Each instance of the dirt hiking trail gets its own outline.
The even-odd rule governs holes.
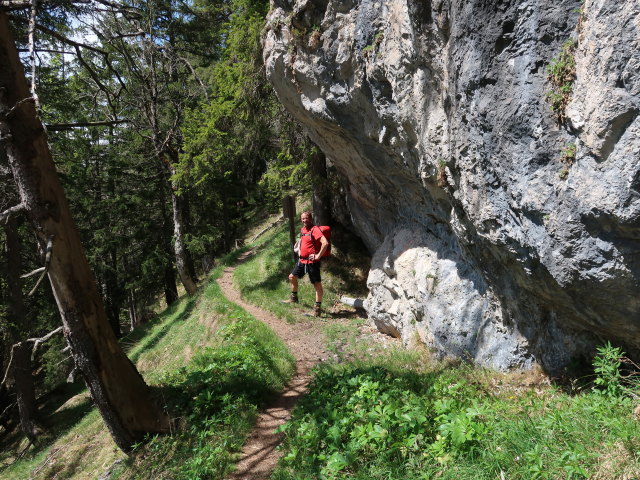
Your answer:
[[[265,323],[283,340],[296,360],[296,371],[290,382],[272,404],[260,414],[255,425],[242,450],[241,457],[234,472],[226,480],[267,480],[278,461],[280,454],[276,449],[282,439],[282,434],[273,432],[277,427],[283,424],[290,418],[292,410],[296,403],[306,392],[311,379],[310,370],[321,361],[325,360],[327,355],[321,321],[314,317],[291,324],[243,300],[233,284],[233,273],[235,266],[225,268],[223,275],[218,279],[218,283],[227,299],[240,306],[257,319]],[[254,254],[249,250],[239,258],[237,264],[241,263]]]

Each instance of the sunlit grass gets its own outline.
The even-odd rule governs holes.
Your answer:
[[[233,263],[241,251],[236,251],[224,258],[194,299],[185,297],[131,334],[122,339],[123,346],[147,381],[158,393],[173,413],[182,411],[185,419],[194,412],[188,401],[197,399],[184,398],[184,393],[192,389],[201,403],[210,390],[215,398],[224,397],[224,411],[205,409],[188,420],[177,420],[178,431],[172,436],[157,437],[139,448],[139,454],[129,459],[115,446],[99,414],[91,404],[86,390],[72,389],[72,396],[48,416],[53,428],[37,448],[30,448],[19,460],[5,452],[1,458],[4,466],[0,467],[0,479],[94,479],[110,469],[119,478],[181,478],[199,478],[197,460],[204,455],[215,455],[218,477],[205,473],[201,478],[222,478],[222,474],[232,467],[237,450],[251,427],[259,404],[283,386],[293,371],[294,361],[281,341],[264,325],[224,298],[215,280],[226,265]],[[227,363],[232,357],[237,362],[245,358],[252,363],[251,371],[262,376],[253,377],[250,393],[230,379],[222,385],[221,378],[213,378],[211,384],[203,385],[194,380],[201,368],[210,368],[220,361]],[[204,434],[212,428],[218,433],[204,440],[197,435],[180,430],[189,427],[189,422]],[[187,465],[190,469],[188,475],[180,473]],[[262,357],[255,357],[255,352],[263,352]],[[151,468],[149,461],[156,464]]]
[[[272,479],[279,480],[318,478],[347,479],[467,479],[471,480],[516,479],[574,479],[631,480],[640,475],[640,426],[633,414],[633,396],[614,397],[589,389],[577,394],[569,394],[551,384],[539,373],[500,374],[461,363],[434,362],[427,352],[405,352],[391,348],[370,357],[362,356],[351,362],[324,365],[319,370],[306,398],[300,404],[287,427],[283,458]]]

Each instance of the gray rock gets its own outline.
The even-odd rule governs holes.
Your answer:
[[[437,0],[421,2],[407,0],[371,1],[298,0],[274,2],[263,37],[264,59],[268,75],[282,101],[342,174],[352,224],[374,254],[368,281],[370,292],[364,306],[380,330],[402,338],[406,344],[418,339],[445,355],[461,356],[495,369],[526,368],[539,363],[552,373],[591,353],[595,344],[609,338],[635,356],[640,349],[640,120],[640,19],[640,0],[613,2],[602,0],[543,2]],[[575,41],[576,77],[563,124],[559,124],[546,98],[551,88],[546,69],[568,38]],[[574,160],[564,160],[562,152],[575,145]]]

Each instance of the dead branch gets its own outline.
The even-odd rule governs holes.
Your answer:
[[[0,413],[0,422],[2,422],[4,418],[10,410],[17,406],[17,402],[16,404],[15,402],[10,404]]]
[[[84,58],[81,50],[79,45],[73,45],[76,51],[76,55],[79,62],[87,71],[98,87],[99,89],[105,93],[107,101],[112,111],[115,111],[115,108],[112,102],[111,97],[111,92],[102,82],[96,73],[93,69]]]
[[[31,7],[31,3],[28,1],[4,0],[0,1],[0,8],[6,11],[13,11],[26,9]]]
[[[66,383],[74,383],[75,381],[76,375],[78,374],[78,370],[76,366],[74,365],[73,369],[71,371],[68,376],[66,380]]]
[[[253,242],[259,237],[275,226],[282,222],[286,220],[286,217],[282,216],[280,216],[273,222],[256,234],[249,242]]]
[[[62,54],[71,55],[74,53],[69,50],[64,50],[45,48],[36,48],[36,52],[41,53],[47,53]],[[28,53],[30,49],[19,48],[21,49],[16,49],[20,53]]]
[[[113,126],[115,125],[130,122],[126,119],[121,119],[119,120],[109,120],[89,122],[66,123],[50,124],[47,125],[47,130],[51,132],[52,131],[61,131],[70,130],[75,128],[79,128],[99,126]]]
[[[15,348],[19,347],[24,343],[34,343],[32,350],[31,359],[33,361],[36,352],[40,344],[44,343],[56,334],[62,331],[62,325],[42,337],[36,338],[30,338],[12,345],[10,355],[9,361],[2,381],[0,384],[0,386],[4,386],[10,373],[13,362]]]
[[[12,215],[26,211],[27,211],[27,206],[25,203],[21,203],[8,209],[0,213],[0,222],[4,222],[5,224],[8,222]]]
[[[189,61],[185,58],[181,56],[177,56],[178,59],[184,63],[191,72],[193,76],[200,85],[207,101],[209,101],[209,97],[208,92],[206,87],[200,78],[197,74],[194,68]]]
[[[40,273],[45,270],[45,267],[40,267],[36,269],[29,273],[21,275],[20,278],[28,278],[39,273]]]
[[[38,338],[33,338],[25,340],[25,342],[33,342],[34,344],[32,350],[31,360],[33,361],[38,348],[40,345],[48,340],[56,334],[62,332],[62,325],[42,337]]]
[[[35,27],[42,32],[47,34],[63,43],[74,47],[78,47],[85,48],[89,50],[93,51],[102,55],[107,55],[107,52],[97,47],[88,44],[75,41],[39,23],[35,23]],[[9,15],[10,19],[17,22],[25,23],[27,20],[19,16],[13,15]]]
[[[0,386],[4,386],[8,377],[10,371],[12,366],[14,355],[14,350],[17,345],[20,345],[20,343],[13,345],[10,352],[10,356],[4,376],[2,381],[0,384]]]
[[[53,236],[51,236],[47,243],[45,254],[45,262],[44,269],[41,275],[31,291],[29,292],[28,296],[32,296],[35,292],[42,281],[44,277],[47,273],[50,265],[51,258],[53,246]]]

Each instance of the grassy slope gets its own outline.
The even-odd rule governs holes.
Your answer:
[[[250,428],[257,407],[276,390],[281,388],[293,371],[294,362],[284,346],[268,329],[234,305],[224,299],[214,279],[222,272],[220,266],[199,294],[193,299],[184,298],[150,322],[123,340],[129,355],[144,376],[175,415],[181,432],[171,437],[158,438],[139,448],[139,454],[130,460],[115,447],[98,413],[91,407],[87,393],[77,388],[74,395],[58,408],[46,422],[53,429],[36,450],[31,449],[16,462],[9,448],[2,448],[0,479],[95,479],[112,466],[118,478],[201,478],[220,478],[233,461],[233,454]],[[215,468],[209,466],[201,454],[217,457]],[[212,396],[225,399],[219,402],[212,400]],[[194,425],[201,436],[193,435]],[[59,394],[66,399],[69,391]],[[262,358],[254,358],[257,351]]]

